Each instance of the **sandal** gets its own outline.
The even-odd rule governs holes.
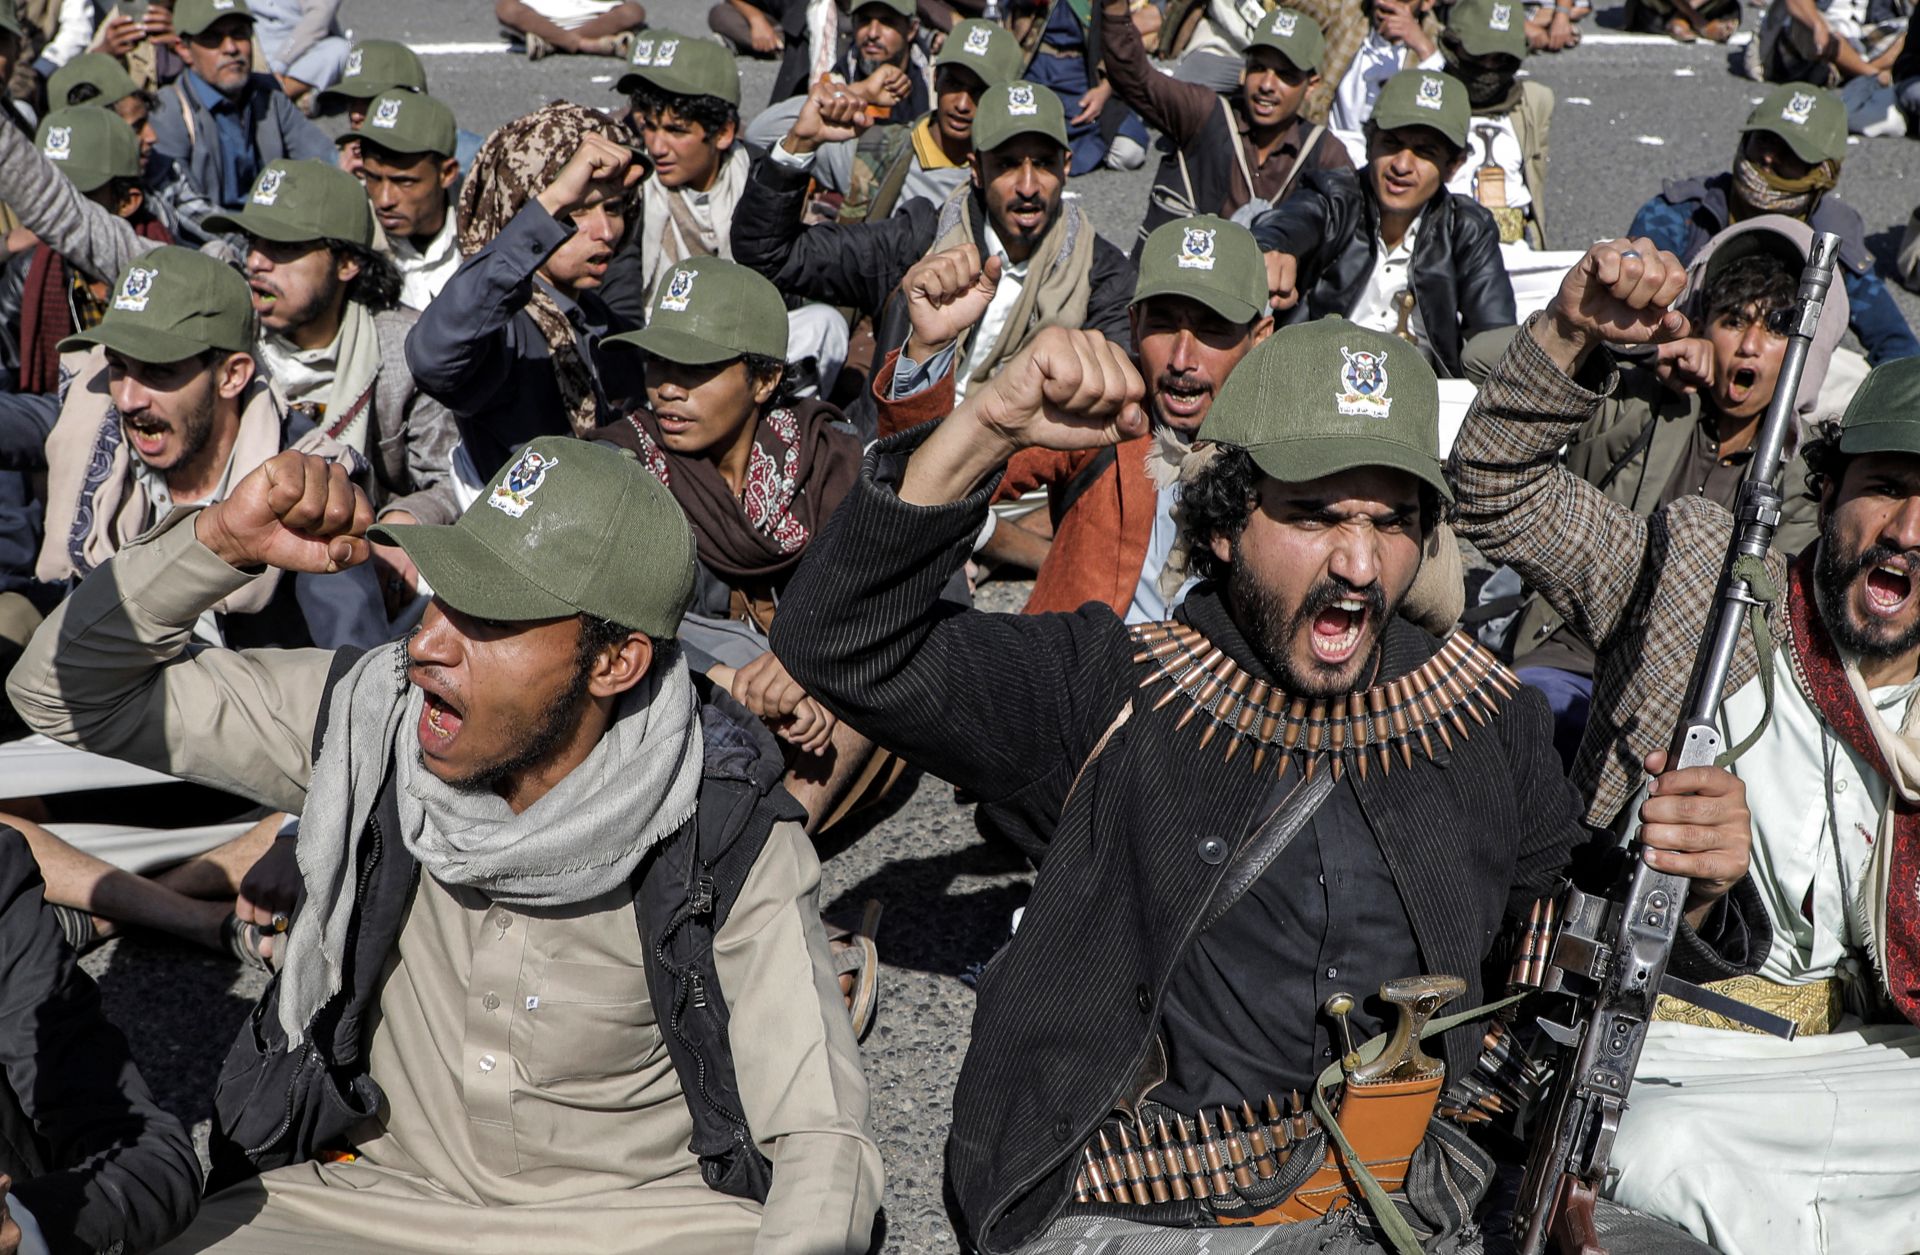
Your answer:
[[[268,972],[272,971],[272,963],[259,951],[264,936],[256,925],[243,921],[236,915],[229,915],[221,928],[226,950],[246,967]]]
[[[1698,32],[1709,41],[1724,44],[1739,30],[1740,24],[1737,16],[1715,18],[1707,23]]]
[[[84,955],[108,940],[99,931],[92,914],[86,910],[61,904],[47,903],[54,916],[64,938],[77,955]]]
[[[824,920],[835,977],[852,976],[852,986],[844,994],[856,1041],[864,1041],[877,1018],[879,963],[874,937],[881,912],[880,902],[869,900],[861,926],[857,932]]]
[[[1685,18],[1676,16],[1666,22],[1666,33],[1677,42],[1688,44],[1697,42],[1699,36],[1691,24]]]

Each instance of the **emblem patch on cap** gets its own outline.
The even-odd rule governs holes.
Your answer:
[[[284,169],[269,169],[261,174],[254,188],[251,198],[253,203],[266,206],[275,205],[284,176]]]
[[[158,271],[149,268],[135,267],[128,271],[113,302],[113,309],[131,312],[144,312],[147,308]]]
[[[215,11],[225,11],[233,9],[234,5],[234,0],[213,0],[212,6]]]
[[[1783,109],[1781,117],[1786,121],[1803,126],[1809,122],[1816,102],[1816,97],[1811,93],[1795,91]]]
[[[56,161],[65,161],[71,158],[71,128],[63,126],[49,128],[46,138],[44,154],[48,159]]]
[[[1029,85],[1016,85],[1009,88],[1008,99],[1008,113],[1014,116],[1029,116],[1037,114],[1038,110],[1033,87]]]
[[[1342,345],[1343,365],[1340,377],[1342,392],[1335,394],[1339,414],[1389,418],[1391,399],[1387,394],[1389,381],[1385,364],[1387,353],[1363,350],[1353,353]]]
[[[1291,11],[1283,9],[1275,9],[1272,15],[1271,33],[1276,36],[1286,38],[1294,36],[1297,25],[1297,14]]]
[[[507,471],[498,485],[492,490],[487,499],[489,505],[516,519],[522,517],[530,506],[530,498],[541,487],[548,472],[558,464],[558,459],[528,448]]]
[[[1177,263],[1180,268],[1210,270],[1215,266],[1215,254],[1214,249],[1216,230],[1208,228],[1185,228]]]
[[[670,278],[659,302],[660,308],[674,312],[685,312],[688,306],[697,270],[677,269]]]
[[[343,77],[357,77],[362,71],[364,54],[362,49],[355,49],[350,52]]]
[[[987,54],[990,48],[991,34],[990,30],[984,27],[975,27],[969,31],[962,50],[969,55],[982,56]]]
[[[632,55],[632,65],[647,65],[651,63],[654,47],[654,41],[650,39],[642,39],[635,42]]]
[[[662,68],[671,66],[676,55],[680,40],[676,39],[667,39],[659,42],[655,49],[653,63],[655,67]]]
[[[1444,85],[1442,80],[1436,77],[1422,76],[1416,98],[1416,104],[1420,107],[1438,111],[1443,108]]]
[[[391,129],[397,126],[403,101],[395,98],[381,101],[378,106],[375,115],[370,122],[371,126],[384,129]]]
[[[1489,20],[1490,29],[1506,33],[1510,29],[1511,5],[1497,3],[1492,5]]]

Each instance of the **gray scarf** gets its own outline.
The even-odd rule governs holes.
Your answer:
[[[292,927],[280,981],[280,1021],[290,1047],[298,1047],[317,1013],[339,991],[356,895],[359,844],[387,771],[396,778],[402,842],[426,873],[444,885],[474,888],[496,902],[520,908],[572,905],[599,896],[629,881],[644,854],[693,816],[702,774],[702,739],[689,670],[680,651],[658,656],[647,677],[622,698],[608,731],[585,760],[536,803],[517,816],[494,793],[457,791],[423,768],[412,737],[423,707],[423,694],[405,680],[405,643],[367,653],[336,686],[301,825],[296,854],[308,896]]]

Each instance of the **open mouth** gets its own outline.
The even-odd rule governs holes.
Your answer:
[[[1163,411],[1169,416],[1191,418],[1204,414],[1209,407],[1213,391],[1210,385],[1191,380],[1167,380],[1160,383],[1158,393]]]
[[[463,723],[463,718],[452,705],[436,694],[423,690],[423,709],[419,727],[419,738],[423,749],[430,753],[446,749],[456,737]]]
[[[1728,400],[1738,403],[1750,396],[1758,378],[1758,371],[1752,367],[1738,367],[1730,374],[1726,391]]]
[[[136,418],[123,416],[123,424],[130,441],[138,454],[149,459],[158,456],[165,448],[171,428],[165,423],[144,417]]]
[[[1913,594],[1912,574],[1908,567],[1895,563],[1882,563],[1866,571],[1864,583],[1867,604],[1870,611],[1879,617],[1893,617],[1905,609]]]
[[[1311,623],[1310,641],[1312,652],[1318,661],[1334,665],[1345,663],[1353,656],[1363,635],[1369,612],[1366,602],[1353,598],[1344,598],[1315,614]]]

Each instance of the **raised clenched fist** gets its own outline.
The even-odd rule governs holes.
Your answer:
[[[296,572],[331,573],[367,560],[370,550],[364,534],[374,521],[372,508],[365,494],[350,481],[345,467],[314,455],[288,449],[249,472],[229,497],[201,511],[194,523],[198,540],[238,570],[269,566]]]
[[[902,279],[902,290],[907,298],[911,335],[905,351],[908,359],[922,363],[983,319],[1001,278],[1001,260],[996,256],[983,260],[979,248],[969,243],[928,255],[915,264]]]

